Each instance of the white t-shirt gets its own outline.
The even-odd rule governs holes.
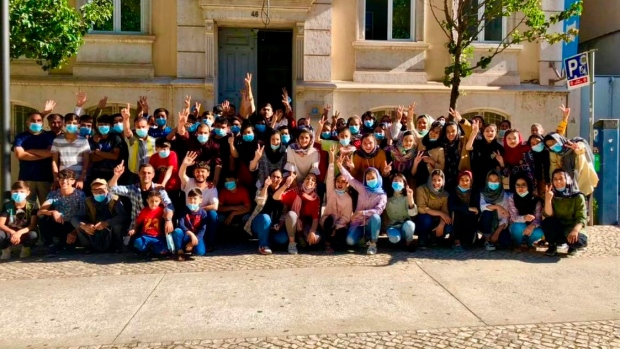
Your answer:
[[[198,188],[202,191],[202,200],[201,207],[202,207],[219,203],[217,187],[202,189]],[[197,187],[195,180],[196,179],[190,178],[186,184],[182,188],[186,195],[186,202],[187,204],[188,192]]]

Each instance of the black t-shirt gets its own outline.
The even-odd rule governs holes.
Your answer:
[[[27,202],[26,207],[24,208],[16,208],[15,204],[12,200],[3,205],[2,210],[0,213],[0,217],[6,217],[7,219],[5,225],[14,230],[19,230],[29,226],[31,221],[31,217],[36,216],[38,212],[38,205],[33,202]]]

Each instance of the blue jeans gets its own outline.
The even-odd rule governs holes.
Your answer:
[[[213,248],[215,241],[216,232],[218,227],[218,212],[210,209],[207,213],[206,226],[206,231],[204,235],[204,243],[205,247]]]
[[[358,244],[362,237],[366,238],[370,238],[370,241],[377,242],[381,227],[381,220],[380,215],[374,214],[371,216],[366,218],[367,226],[361,226],[353,227],[349,228],[346,240],[348,245],[353,246]]]
[[[524,243],[531,247],[536,241],[541,240],[544,234],[542,228],[540,227],[535,228],[529,236],[524,236],[523,233],[528,225],[527,223],[512,223],[510,227],[510,231],[513,242],[516,245],[520,245]]]
[[[400,243],[401,239],[405,239],[408,242],[412,241],[414,234],[416,226],[411,220],[408,220],[403,223],[404,224],[392,226],[387,229],[387,234],[388,238],[391,243],[395,244]]]
[[[436,234],[433,230],[440,224],[440,218],[426,214],[419,214],[416,218],[416,228],[415,232],[419,237],[419,244],[424,245],[428,242],[437,238]],[[444,229],[444,236],[452,233],[452,225],[445,224]]]
[[[153,237],[145,235],[141,235],[135,239],[134,243],[134,247],[140,252],[145,252],[150,249],[152,249],[153,253],[158,254],[167,254],[168,250],[167,244],[164,237]]]
[[[190,236],[184,233],[181,229],[178,228],[173,231],[172,236],[175,246],[176,251],[181,250],[185,251],[186,246],[191,240]],[[194,255],[203,256],[206,252],[206,248],[205,243],[203,239],[198,238],[198,245],[194,246],[192,253]],[[209,211],[212,212],[214,211]]]
[[[483,211],[481,214],[479,224],[479,228],[484,237],[487,238],[493,234],[498,226],[498,216],[497,211]]]
[[[266,214],[258,214],[253,220],[251,224],[251,228],[253,233],[258,237],[259,243],[259,247],[264,247],[269,246],[270,235],[272,223],[272,220],[270,216]],[[286,245],[289,241],[288,234],[284,231],[278,231],[271,234],[272,241],[276,244],[281,245]]]

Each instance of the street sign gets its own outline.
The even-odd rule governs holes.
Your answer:
[[[567,80],[567,85],[568,89],[574,89],[589,85],[590,81],[588,59],[588,53],[586,52],[565,59],[564,64]]]

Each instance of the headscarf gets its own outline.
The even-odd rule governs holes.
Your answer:
[[[259,141],[258,137],[256,133],[254,133],[254,140],[247,142],[243,140],[242,136],[237,138],[236,142],[235,147],[238,151],[239,157],[244,163],[249,164],[253,159],[255,155],[255,151],[257,150],[259,145]],[[248,128],[254,128],[247,124],[241,128],[240,134],[243,135],[245,130]]]
[[[385,149],[390,152],[392,160],[399,164],[405,164],[405,168],[411,166],[407,166],[408,163],[412,162],[417,154],[417,150],[415,146],[415,142],[411,149],[405,149],[402,144],[402,139],[407,136],[413,136],[415,140],[416,138],[412,131],[405,131],[398,144],[393,145]],[[405,169],[395,168],[396,172],[403,172]]]
[[[432,123],[432,125],[428,128],[429,132],[423,137],[422,142],[423,146],[424,145],[426,150],[429,151],[435,148],[441,147],[442,145],[441,140],[440,142],[442,131],[443,133],[443,128],[440,122],[436,121]],[[440,129],[439,135],[437,139],[438,140],[432,141],[430,139],[430,130],[431,130],[437,127],[441,128]]]
[[[481,193],[482,197],[483,197],[487,204],[494,204],[502,200],[504,196],[504,189],[502,183],[502,177],[501,173],[497,170],[492,170],[488,172],[485,180],[485,184],[484,188]],[[499,185],[498,189],[494,190],[490,189],[487,184],[489,180],[490,175],[496,175],[499,181]]]
[[[438,169],[435,169],[429,174],[426,185],[425,184],[425,189],[427,192],[429,194],[436,197],[446,197],[448,196],[448,192],[444,189],[445,185],[445,177],[444,172]],[[441,188],[437,189],[435,189],[432,183],[432,178],[437,175],[441,176],[443,182]]]
[[[586,161],[590,164],[592,164],[594,157],[591,149],[587,141],[580,137],[572,138],[570,141],[556,132],[551,132],[544,137],[545,146],[551,154],[553,152],[546,145],[547,140],[552,140],[563,146],[562,147],[562,151],[555,153],[562,158],[562,169],[577,183],[579,174],[576,170],[575,172],[577,155],[572,149],[567,146],[569,142],[574,144],[579,143],[583,144],[585,151],[585,155]]]
[[[442,145],[444,149],[445,163],[444,169],[447,178],[452,180],[458,176],[460,178],[461,174],[458,173],[458,170],[461,158],[461,141],[462,131],[458,124],[453,121],[448,121],[442,129],[439,141]],[[452,141],[449,141],[447,137],[447,128],[450,126],[455,126],[457,130],[456,138]]]
[[[473,188],[473,176],[471,172],[466,170],[463,170],[458,174],[457,179],[457,186],[460,181],[460,179],[464,176],[468,176],[470,179],[470,186],[469,190],[465,192],[460,192],[462,191],[455,187],[455,191],[456,195],[461,202],[465,204],[469,204],[470,202],[471,195]]]
[[[579,190],[577,184],[573,179],[568,172],[562,169],[556,169],[552,174],[552,181],[553,177],[556,173],[561,173],[564,175],[566,182],[566,188],[562,191],[558,191],[552,183],[553,188],[554,197],[569,198],[575,197],[577,195],[582,194]]]
[[[541,152],[531,151],[534,160],[535,168],[535,176],[538,182],[539,181],[543,180],[549,183],[549,165],[550,167],[549,151],[545,148],[543,136],[537,135],[531,135],[528,139],[528,144],[531,148],[531,142],[533,138],[539,139],[543,146],[543,150]]]
[[[356,154],[362,158],[368,160],[374,158],[377,154],[380,149],[380,148],[374,134],[367,134],[363,136],[363,138],[367,138],[372,137],[373,140],[374,138],[375,144],[375,149],[370,152],[371,153],[367,153],[363,150],[363,146],[360,146],[360,148],[356,150],[355,154]]]
[[[536,210],[536,206],[540,199],[533,195],[534,191],[533,183],[526,175],[521,175],[516,177],[514,181],[511,181],[510,189],[513,193],[513,201],[519,215],[523,216],[530,214],[534,214]],[[525,181],[527,185],[528,193],[525,197],[521,197],[516,190],[516,182],[520,179]]]
[[[305,199],[308,201],[314,201],[319,199],[319,198],[316,192],[316,186],[312,189],[307,189],[303,181],[296,189],[294,189],[297,195],[292,204],[291,209],[293,211],[300,217],[302,206],[303,200],[301,199]],[[298,218],[297,223],[297,230],[303,230],[303,220]]]
[[[269,146],[266,146],[264,151],[266,156],[270,163],[275,164],[279,162],[286,153],[286,145],[284,145],[281,140],[280,147],[275,150],[274,151],[271,147],[270,138],[277,132],[273,131],[272,131],[269,137]]]
[[[289,147],[290,148],[298,154],[308,155],[309,151],[315,147],[313,147],[314,141],[314,134],[307,128],[302,126],[295,142],[290,144]],[[299,144],[299,140],[300,136],[305,133],[307,133],[310,137],[310,141],[308,145],[304,148]]]
[[[370,167],[365,170],[363,178],[363,184],[366,190],[376,194],[384,194],[382,177],[378,170],[374,167]],[[374,172],[377,178],[377,186],[374,188],[370,188],[367,183],[366,176],[368,172]]]
[[[431,127],[431,126],[434,121],[433,117],[427,114],[422,114],[418,116],[417,116],[414,127],[415,127],[415,131],[416,137],[417,138],[421,139],[423,137],[419,135],[417,127],[417,121],[422,118],[425,118],[426,120],[426,129],[424,130],[429,131]]]
[[[508,130],[505,135],[503,141],[504,153],[503,157],[506,165],[515,166],[519,165],[523,158],[523,154],[531,150],[529,144],[524,143],[522,136],[520,132],[515,130]],[[513,149],[508,145],[506,139],[508,135],[514,133],[518,133],[518,143]]]

